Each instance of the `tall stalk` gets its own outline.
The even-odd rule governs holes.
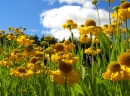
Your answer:
[[[111,24],[111,20],[110,11],[110,0],[108,1],[108,5],[109,17],[109,24]]]
[[[100,27],[100,18],[98,9],[97,4],[95,4],[98,16],[98,21]]]

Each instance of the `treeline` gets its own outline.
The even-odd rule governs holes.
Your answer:
[[[40,39],[37,35],[32,35],[34,36],[30,36],[30,39],[35,41],[32,43],[39,45],[40,47],[41,45],[42,47],[41,42],[44,41],[44,36],[45,38],[44,34]],[[65,41],[65,37],[63,40],[59,41],[58,40],[58,39],[53,36],[52,35],[52,40],[47,41],[50,43],[48,44],[54,44],[58,42],[63,43]],[[91,42],[90,42],[86,44],[82,43],[81,45],[81,49],[82,47],[84,50],[85,47],[88,48],[91,46]],[[80,43],[77,38],[74,38],[74,42],[73,42],[77,49],[79,43]],[[69,40],[72,41],[70,36]],[[46,45],[45,47],[47,47]]]

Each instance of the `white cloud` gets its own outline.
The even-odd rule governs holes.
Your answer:
[[[60,39],[60,41],[65,38],[66,40],[70,38],[70,34],[71,34],[69,30],[65,29],[63,30],[64,29],[53,28],[55,29],[51,29],[50,31],[42,31],[42,34],[50,35],[54,34],[53,35],[56,39],[57,37],[59,41]],[[78,38],[79,37],[78,30],[77,29],[73,29],[73,33],[75,38]]]
[[[93,2],[90,0],[42,0],[47,2],[50,3],[51,6],[55,1],[59,1],[57,2],[61,3],[74,4],[74,3],[77,4],[84,4],[86,2]]]
[[[80,4],[86,3],[84,2],[86,1],[91,1],[89,0],[57,0],[61,3],[65,2],[69,4],[75,3]]]
[[[57,0],[42,0],[47,2],[51,5]]]
[[[34,32],[38,32],[38,30],[34,29],[27,29],[27,31]]]
[[[87,1],[83,3],[83,7],[88,8],[94,8],[95,7],[92,3],[92,1]]]
[[[30,34],[28,35],[36,35],[39,30],[33,29],[27,29],[26,32]]]
[[[83,23],[88,19],[94,19],[96,22],[98,26],[98,16],[97,11],[91,3],[90,1],[91,0],[87,1],[82,5],[84,6],[77,6],[67,5],[57,8],[49,10],[43,11],[40,15],[40,21],[44,28],[45,27],[50,29],[49,33],[53,35],[55,37],[59,39],[63,39],[64,36],[67,40],[67,37],[70,37],[69,30],[66,30],[62,28],[62,24],[64,24],[68,19],[72,19],[75,22],[80,26],[81,24],[85,24]],[[101,26],[102,25],[107,24],[109,23],[108,16],[109,16],[107,11],[103,9],[99,9],[100,19]],[[63,1],[76,1],[76,2],[80,1],[82,2],[86,0],[60,0]],[[74,35],[75,33],[77,37],[78,35],[78,30],[76,33],[74,31]]]

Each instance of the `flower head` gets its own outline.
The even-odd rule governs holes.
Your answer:
[[[94,37],[98,37],[100,34],[101,32],[102,34],[103,29],[102,31],[102,27],[98,26],[96,26],[96,22],[94,20],[90,19],[91,20],[86,20],[85,22],[85,26],[81,26],[79,29],[79,34],[81,35],[85,35],[89,34],[90,36],[90,34],[96,36]]]
[[[59,70],[55,71],[51,71],[50,75],[51,79],[53,82],[57,82],[58,84],[63,85],[65,84],[65,79],[68,79],[68,83],[70,86],[75,83],[79,81],[80,78],[78,73],[73,69],[72,65],[69,61],[65,60],[67,61],[61,61],[59,64]]]
[[[75,48],[75,45],[68,40],[66,40],[63,42],[64,48],[65,51],[70,51]]]
[[[104,0],[104,2],[109,2],[109,0]],[[114,0],[110,0],[110,2],[114,2]]]
[[[55,48],[57,52],[62,51],[64,51],[64,47],[63,43],[57,43],[54,45],[54,49]]]
[[[122,2],[120,6],[120,9],[126,9],[130,7],[130,2]]]
[[[91,20],[86,20],[85,23],[86,28],[88,26],[96,26],[96,22],[94,20],[90,19]]]
[[[130,2],[124,2],[122,3],[121,3],[120,7],[116,12],[116,10],[112,13],[112,17],[117,19],[118,18],[118,20],[124,20],[125,22],[125,20],[130,18]],[[118,16],[117,15],[118,12]]]
[[[30,40],[30,38],[29,37],[25,35],[22,35],[17,38],[17,42],[18,44],[23,46],[26,47],[30,46],[34,41],[35,40]]]
[[[90,38],[86,35],[81,35],[78,40],[82,43],[86,43],[90,42]]]
[[[70,30],[73,29],[77,28],[77,24],[72,20],[67,20],[65,24],[64,24],[61,26],[65,29],[66,28]]]
[[[63,61],[59,63],[59,70],[63,72],[64,73],[69,73],[72,69],[72,64],[70,64],[70,63],[66,61]]]
[[[122,79],[124,75],[124,71],[120,69],[122,68],[121,67],[119,63],[114,61],[110,63],[107,68],[107,72],[106,72],[102,74],[103,78],[108,79],[114,81],[116,81]]]
[[[44,40],[45,40],[49,41],[53,39],[52,36],[48,36],[50,35],[46,36],[45,35]]]
[[[18,66],[16,70],[12,68],[10,68],[10,75],[14,75],[14,77],[19,78],[20,77],[24,77],[24,79],[26,79],[30,77],[33,73],[33,71],[31,70],[24,69],[26,68],[21,66],[19,68]]]
[[[30,63],[31,63],[35,64],[38,60],[38,57],[31,57],[30,59]]]
[[[124,65],[130,67],[130,53],[128,52],[124,52],[118,56],[118,62],[120,65]]]

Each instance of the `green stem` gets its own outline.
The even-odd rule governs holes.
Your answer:
[[[94,70],[94,66],[93,53],[93,48],[92,35],[92,31],[90,34],[91,43],[92,53],[92,69],[91,70],[92,74],[91,72],[92,80],[92,84],[93,86],[94,77],[94,73],[93,68]]]
[[[71,36],[71,40],[73,41],[71,41],[74,45],[74,36],[72,31],[70,30]]]
[[[97,10],[98,15],[99,27],[100,25],[100,18],[98,8],[96,4],[95,5]]]
[[[128,23],[126,18],[126,44],[127,46],[126,47],[127,50],[129,47],[129,45],[127,45],[128,44],[128,37],[129,39],[128,32]]]
[[[68,90],[69,90],[67,78],[65,78],[65,87],[64,85],[65,91],[65,96],[69,96],[69,94]]]
[[[108,1],[108,5],[109,17],[109,22],[111,25],[111,21],[110,10],[110,0]]]

